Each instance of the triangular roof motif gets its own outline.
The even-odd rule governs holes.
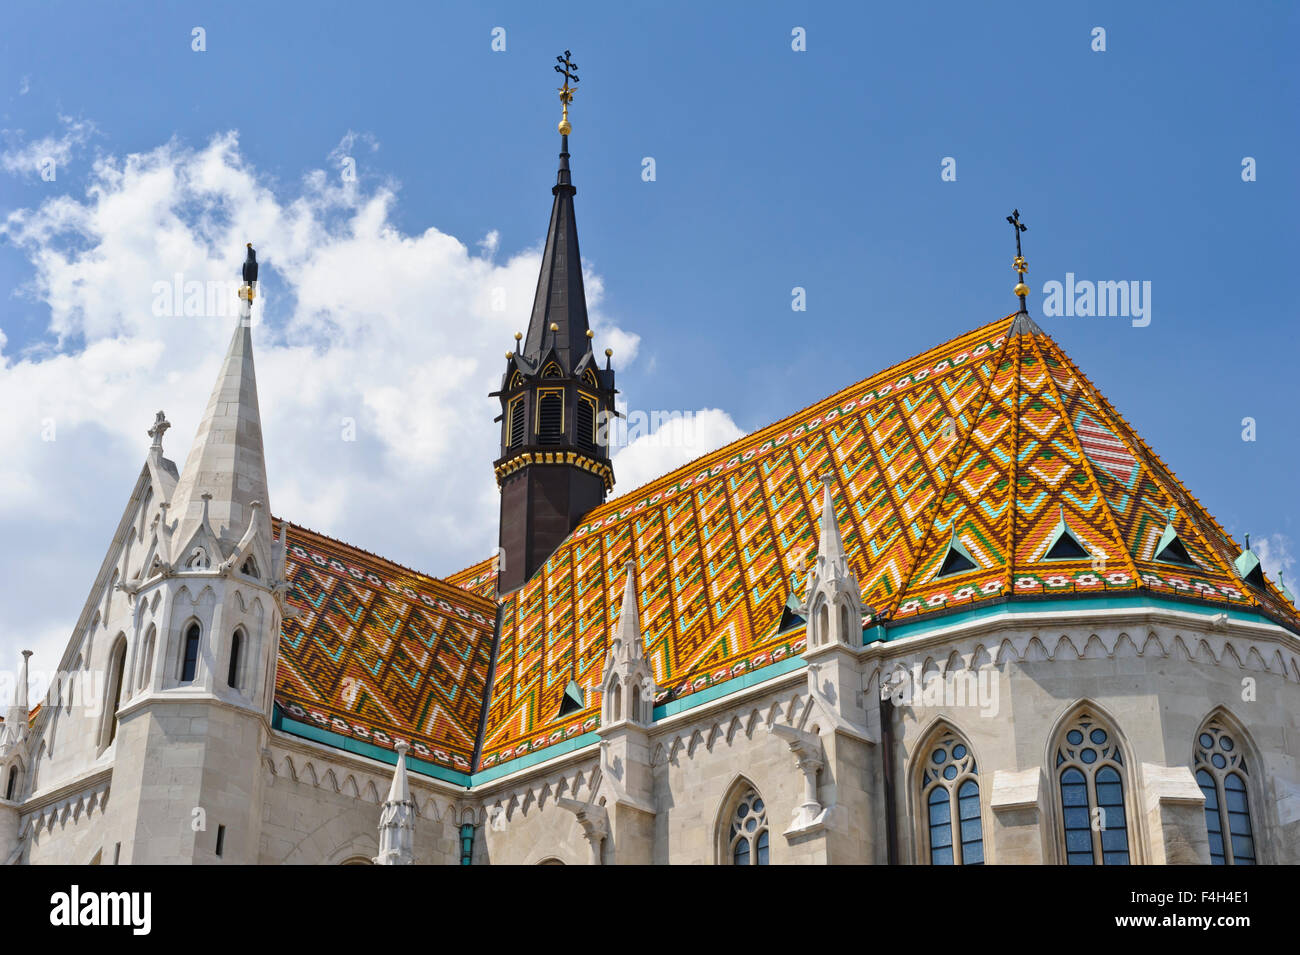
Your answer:
[[[936,576],[942,577],[977,569],[979,564],[954,533],[950,540]]]
[[[1060,510],[1060,518],[1043,548],[1040,560],[1076,560],[1091,559],[1092,553],[1088,547],[1071,528],[1067,520],[1062,506]]]
[[[1159,562],[1177,564],[1190,567],[1197,567],[1196,563],[1179,537],[1173,525],[1172,516],[1155,548],[1153,559]]]

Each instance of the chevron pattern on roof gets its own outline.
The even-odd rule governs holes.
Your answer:
[[[803,651],[803,628],[778,632],[783,606],[808,570],[816,549],[821,474],[832,475],[836,511],[850,564],[877,619],[898,621],[1000,598],[1110,594],[1142,591],[1261,611],[1300,629],[1294,610],[1272,586],[1255,590],[1233,571],[1237,546],[1047,335],[1008,316],[904,362],[594,510],[527,584],[506,598],[480,767],[486,769],[596,728],[599,710],[596,688],[618,611],[625,561],[635,560],[640,614],[647,655],[666,696],[680,697]],[[486,597],[495,585],[492,559],[453,575],[452,583]],[[1156,547],[1170,522],[1196,566],[1155,561]],[[942,563],[954,538],[978,565],[941,577]],[[585,688],[588,707],[557,719],[569,680]],[[1070,536],[1072,559],[1054,559],[1061,536]]]
[[[290,719],[388,749],[406,740],[415,758],[467,774],[472,768],[495,627],[495,602],[293,524],[278,521],[278,534],[286,535],[288,600],[300,613],[282,622],[275,701]]]

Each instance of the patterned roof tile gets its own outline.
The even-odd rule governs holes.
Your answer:
[[[495,602],[299,526],[278,521],[278,534],[287,535],[288,600],[300,613],[282,623],[275,701],[294,720],[390,749],[405,739],[416,758],[457,771],[469,773],[474,755],[494,633]]]
[[[506,597],[480,768],[489,768],[599,725],[597,684],[621,595],[623,562],[635,559],[645,649],[660,685],[677,698],[802,651],[803,630],[777,632],[783,606],[808,569],[816,547],[820,476],[829,472],[846,553],[866,601],[882,619],[901,620],[1001,597],[1149,591],[1262,610],[1296,628],[1300,621],[1271,585],[1261,591],[1242,584],[1231,565],[1236,546],[1047,335],[1033,330],[1013,335],[1010,315],[887,370],[592,511],[528,584]],[[1170,520],[1197,566],[1156,562],[1154,548]],[[491,560],[456,574],[457,584],[487,594],[492,584]],[[586,709],[559,719],[561,697],[570,679],[588,690]],[[943,560],[954,537],[978,566],[940,577]],[[1067,532],[1085,551],[1057,560],[1055,542]]]

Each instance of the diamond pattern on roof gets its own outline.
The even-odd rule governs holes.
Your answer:
[[[783,606],[808,569],[816,547],[820,476],[829,472],[846,552],[866,602],[885,620],[904,620],[1000,597],[1066,596],[1147,591],[1264,610],[1298,627],[1294,609],[1269,587],[1259,591],[1243,585],[1230,566],[1238,548],[1049,337],[1032,331],[1008,337],[1014,316],[1007,316],[875,376],[593,511],[526,586],[507,596],[479,768],[494,766],[598,727],[598,680],[621,596],[623,562],[636,561],[639,606],[648,659],[666,696],[682,697],[803,651],[803,628],[778,633]],[[1153,560],[1169,514],[1196,568]],[[485,595],[495,586],[491,560],[452,576],[457,586]],[[937,575],[953,534],[979,566],[943,577]],[[1083,559],[1047,559],[1062,522],[1089,553]],[[587,708],[562,718],[558,716],[569,680],[584,687]]]
[[[471,771],[494,633],[494,602],[293,524],[278,521],[278,534],[287,535],[288,600],[300,613],[282,623],[275,701],[290,719],[388,749],[405,739],[415,758],[464,773]]]

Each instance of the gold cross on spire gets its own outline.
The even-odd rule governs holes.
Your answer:
[[[1019,280],[1013,291],[1020,299],[1020,312],[1027,312],[1026,298],[1030,290],[1024,281],[1024,275],[1027,271],[1027,263],[1022,254],[1021,245],[1021,233],[1027,230],[1027,226],[1021,223],[1019,211],[1015,209],[1011,215],[1007,216],[1007,222],[1012,224],[1016,239],[1017,252],[1012,266],[1018,274]]]
[[[572,128],[568,118],[568,106],[572,101],[579,78],[577,74],[578,66],[571,61],[571,53],[567,49],[562,56],[556,56],[557,63],[554,67],[555,71],[562,74],[564,78],[564,84],[558,90],[562,104],[562,119],[558,127],[559,132],[564,136],[569,135]],[[570,80],[576,85],[570,87]]]

